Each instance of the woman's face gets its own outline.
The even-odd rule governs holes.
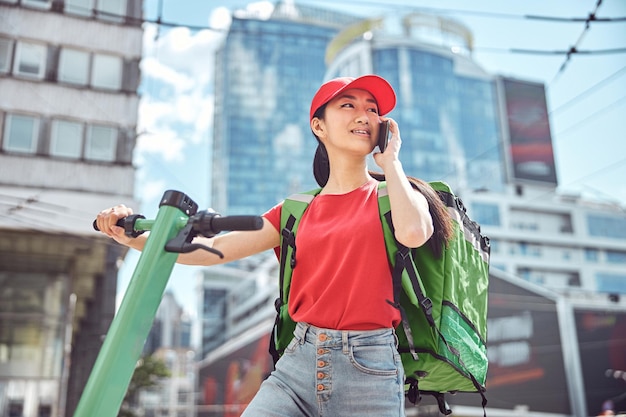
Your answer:
[[[378,106],[372,94],[367,91],[359,89],[350,89],[343,92],[332,100],[328,102],[322,123],[324,124],[324,135],[320,138],[330,152],[332,148],[339,148],[362,154],[369,154],[376,145],[380,119],[378,113]]]

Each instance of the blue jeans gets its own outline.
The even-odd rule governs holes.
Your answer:
[[[332,417],[353,416],[404,417],[404,372],[396,346],[396,340],[393,328],[369,331],[346,331],[323,329],[298,322],[293,339],[276,365],[275,371],[264,381],[256,395],[242,415],[248,417],[274,417],[325,416]]]

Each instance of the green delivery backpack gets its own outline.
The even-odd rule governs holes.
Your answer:
[[[395,241],[386,185],[384,181],[379,183],[378,192],[379,211],[385,239],[388,258],[391,264],[395,298],[394,305],[401,310],[402,322],[396,329],[401,357],[406,377],[405,388],[409,400],[417,405],[423,393],[433,395],[437,400],[440,411],[447,416],[451,411],[444,397],[445,392],[480,392],[484,411],[487,402],[484,393],[488,363],[486,351],[488,271],[490,250],[488,238],[481,234],[479,225],[470,219],[463,204],[446,183],[440,182],[429,183],[445,204],[453,221],[454,236],[437,256],[428,244],[412,250]],[[283,202],[281,217],[280,275],[280,294],[275,304],[277,315],[270,341],[270,353],[276,362],[293,337],[295,324],[289,315],[287,307],[292,270],[296,265],[295,237],[299,221],[309,204],[322,189],[316,189],[305,193],[292,195]]]

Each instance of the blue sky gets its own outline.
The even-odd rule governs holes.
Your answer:
[[[546,87],[560,193],[579,193],[594,199],[618,203],[626,208],[626,65],[626,54],[573,54],[568,61],[563,54],[526,54],[507,52],[513,49],[544,51],[565,51],[576,45],[579,51],[594,51],[626,48],[626,22],[592,22],[586,31],[584,22],[565,22],[525,17],[538,16],[565,18],[585,18],[596,9],[598,0],[528,0],[521,2],[489,0],[373,1],[314,0],[294,3],[339,10],[366,17],[396,15],[410,11],[432,11],[457,20],[469,28],[474,36],[474,60],[488,72],[543,83]],[[162,21],[190,26],[194,28],[145,25],[143,71],[138,129],[140,134],[134,160],[137,167],[136,195],[142,205],[134,210],[150,217],[156,214],[159,199],[166,189],[176,189],[185,192],[203,208],[209,207],[209,154],[213,117],[213,55],[222,40],[229,23],[229,10],[250,8],[264,14],[271,10],[272,2],[184,0],[146,0],[144,6],[145,19],[154,21],[160,16]],[[169,285],[178,300],[195,317],[196,279],[198,268],[176,266]],[[626,0],[603,0],[597,9],[596,18],[626,18]],[[121,270],[119,288],[124,291],[138,257],[137,253],[130,252]],[[196,30],[200,27],[209,27],[216,30]]]

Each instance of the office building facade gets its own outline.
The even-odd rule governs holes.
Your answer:
[[[0,416],[63,417],[73,414],[115,310],[118,260],[126,251],[92,229],[92,221],[100,210],[121,200],[133,201],[135,169],[131,162],[137,120],[139,71],[142,44],[141,1],[131,0],[0,0],[0,408]]]

